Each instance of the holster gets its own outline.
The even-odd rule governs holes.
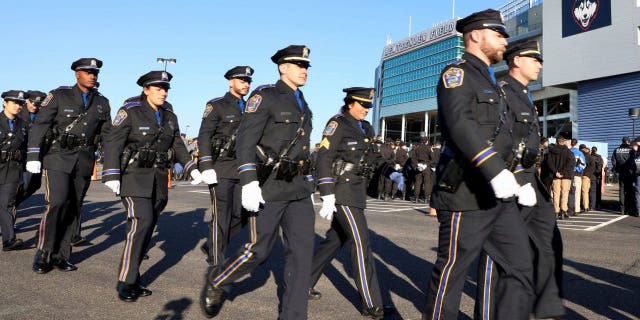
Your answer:
[[[133,148],[129,147],[128,147],[124,149],[120,159],[120,167],[121,173],[125,172],[133,156],[134,152],[135,152]]]
[[[438,175],[438,181],[437,183],[439,188],[446,192],[455,193],[461,184],[464,179],[464,171],[460,164],[453,158],[447,156],[443,154],[441,160],[444,164],[438,168],[443,168]]]

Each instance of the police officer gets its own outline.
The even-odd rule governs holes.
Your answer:
[[[539,131],[539,121],[531,95],[527,85],[538,78],[543,60],[537,41],[531,40],[510,45],[504,55],[510,69],[508,75],[499,83],[505,94],[512,125],[514,148],[511,167],[519,184],[532,186],[536,192],[535,204],[529,203],[519,206],[521,216],[525,221],[531,245],[531,254],[535,257],[534,272],[536,276],[534,285],[535,295],[532,313],[536,319],[549,318],[559,318],[565,313],[554,273],[557,263],[562,267],[562,260],[556,262],[552,240],[557,229],[555,214],[549,191],[543,184],[535,165],[538,161],[540,136]],[[496,266],[490,256],[483,255],[479,268],[479,277],[477,289],[475,319],[493,319],[495,301],[493,293],[501,280]]]
[[[130,101],[121,107],[113,121],[111,130],[106,137],[104,146],[105,154],[102,180],[112,191],[121,197],[127,214],[127,233],[119,270],[117,290],[119,299],[129,302],[134,301],[139,297],[151,295],[151,291],[140,284],[139,266],[148,247],[159,215],[166,206],[168,198],[168,178],[167,171],[174,161],[181,163],[194,180],[192,184],[201,183],[201,176],[180,138],[180,132],[177,117],[167,106],[165,101],[170,87],[171,74],[163,71],[152,71],[142,75],[136,83],[144,89],[137,101]]]
[[[300,89],[306,83],[309,65],[309,48],[302,45],[292,45],[276,52],[270,59],[279,66],[280,79],[276,84],[257,88],[248,100],[238,134],[236,149],[239,176],[242,187],[242,204],[245,209],[253,213],[249,220],[251,239],[236,255],[229,258],[218,268],[209,271],[201,297],[201,305],[208,318],[217,315],[223,303],[223,292],[222,288],[243,276],[268,257],[279,234],[279,226],[282,230],[285,251],[284,288],[279,319],[307,319],[307,297],[313,252],[315,216],[310,196],[313,189],[313,179],[309,174],[309,138],[311,130],[311,112]],[[256,164],[256,155],[262,160]]]
[[[506,270],[500,292],[496,293],[497,317],[507,319],[528,319],[532,292],[532,264],[526,230],[514,199],[516,195],[521,202],[535,201],[535,191],[529,186],[521,187],[508,169],[507,161],[511,153],[512,143],[509,133],[503,98],[490,65],[501,61],[506,47],[508,35],[498,10],[487,9],[457,21],[456,30],[462,33],[466,52],[459,61],[445,67],[437,87],[438,119],[444,145],[437,171],[437,183],[432,193],[431,206],[436,208],[440,225],[437,255],[427,292],[427,304],[423,319],[457,319],[460,299],[468,268],[483,248]]]
[[[414,197],[413,202],[417,203],[421,201],[426,204],[426,199],[429,199],[432,185],[431,178],[431,149],[428,143],[428,137],[421,138],[421,143],[416,144],[410,154],[412,168],[415,173],[414,179]],[[423,190],[425,194],[424,200],[420,200],[420,196]]]
[[[379,174],[378,189],[378,197],[380,200],[389,201],[392,191],[392,185],[393,183],[389,177],[392,172],[394,172],[394,152],[393,143],[391,139],[387,138],[384,144],[380,147],[382,156],[385,161],[381,164],[378,170]]]
[[[628,162],[632,150],[630,144],[630,139],[627,137],[622,137],[622,144],[614,150],[612,157],[612,166],[614,171],[618,173],[619,191],[620,214],[626,214],[633,211],[629,209],[633,207],[632,203],[633,195],[633,178],[634,176]]]
[[[212,217],[209,234],[206,242],[202,248],[207,254],[209,264],[216,266],[224,261],[225,249],[232,236],[238,233],[247,222],[246,216],[242,216],[241,195],[241,188],[237,171],[238,165],[236,161],[234,144],[237,136],[237,132],[245,105],[244,95],[248,94],[254,70],[248,66],[237,66],[227,71],[224,76],[228,80],[229,90],[223,97],[216,98],[207,102],[198,137],[199,145],[199,167],[202,171],[203,181],[209,185],[210,194],[212,202]]]
[[[371,252],[367,223],[364,214],[367,196],[366,191],[368,181],[376,167],[376,163],[381,159],[380,154],[373,153],[373,141],[374,131],[370,124],[364,119],[372,106],[373,88],[354,87],[343,89],[346,94],[341,112],[329,120],[324,131],[318,155],[317,174],[320,194],[323,201],[319,216],[331,221],[331,228],[327,231],[325,239],[316,249],[313,260],[309,295],[311,299],[319,299],[322,295],[313,288],[327,266],[345,244],[350,244],[353,276],[363,303],[361,314],[376,319],[382,319],[384,315],[382,300],[375,267],[375,259]]]
[[[9,251],[18,249],[24,242],[15,236],[14,227],[16,210],[15,201],[16,195],[23,171],[23,166],[25,161],[28,129],[27,128],[27,123],[18,116],[20,110],[24,107],[29,96],[26,92],[18,90],[12,90],[2,93],[3,103],[3,110],[0,114],[0,231],[2,231],[2,237],[3,251]]]
[[[71,253],[71,241],[79,223],[82,203],[89,186],[95,160],[96,144],[110,125],[110,108],[108,99],[98,92],[95,88],[102,62],[95,58],[82,58],[72,63],[71,68],[75,73],[77,83],[73,86],[62,86],[50,92],[42,103],[41,108],[29,132],[26,169],[30,172],[36,174],[43,168],[47,206],[39,227],[33,269],[37,273],[47,273],[55,266],[62,271],[72,271],[78,268],[69,261]]]
[[[33,194],[40,188],[42,179],[42,173],[34,174],[28,171],[23,173],[23,181],[19,187],[16,199],[16,208],[18,208],[21,203]],[[29,129],[34,122],[42,102],[45,98],[47,94],[43,92],[34,90],[30,90],[26,93],[30,96],[26,101],[26,107],[22,109],[20,116],[27,124]]]

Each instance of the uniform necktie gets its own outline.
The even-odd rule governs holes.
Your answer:
[[[490,66],[488,66],[487,69],[491,78],[493,84],[496,85],[497,83],[496,81],[494,69]]]
[[[295,96],[300,110],[304,112],[302,100],[300,96],[300,91],[298,90],[297,89],[294,93]]]
[[[36,114],[34,113],[29,113],[29,117],[31,122],[33,122],[36,116]]]
[[[8,119],[8,126],[9,124],[10,131],[14,131],[14,123],[15,119]]]
[[[161,123],[161,119],[162,121],[160,110],[156,110],[158,111],[155,111],[155,117],[159,126]]]
[[[360,128],[360,129],[364,135],[366,133],[364,128],[363,126],[363,122],[361,121],[359,121],[358,124]]]
[[[90,94],[86,93],[82,93],[83,106],[86,108],[88,105],[88,95]]]
[[[241,98],[240,100],[239,98],[238,103],[240,111],[240,112],[242,115],[245,107],[244,101]]]

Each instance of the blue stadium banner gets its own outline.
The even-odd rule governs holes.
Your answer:
[[[562,38],[604,27],[611,25],[611,4],[612,0],[562,0]]]

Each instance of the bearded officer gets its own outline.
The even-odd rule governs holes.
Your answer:
[[[315,216],[310,196],[313,190],[313,179],[310,175],[309,150],[312,114],[300,89],[306,84],[309,65],[309,49],[302,45],[292,45],[276,52],[270,59],[279,66],[280,79],[276,84],[257,88],[248,100],[238,134],[236,149],[242,196],[242,204],[245,209],[253,213],[249,220],[251,239],[236,255],[226,260],[220,267],[209,272],[201,296],[201,305],[207,317],[217,316],[223,302],[223,288],[249,272],[268,257],[282,229],[285,250],[284,287],[279,320],[307,319],[307,296],[313,251]],[[256,155],[262,160],[256,164]]]
[[[69,261],[71,254],[71,241],[80,220],[81,207],[90,183],[95,161],[96,144],[111,125],[109,100],[95,89],[102,62],[95,58],[82,58],[72,63],[71,68],[75,73],[77,83],[73,86],[62,86],[50,92],[43,102],[37,117],[30,130],[26,166],[27,171],[36,174],[43,170],[47,207],[39,227],[33,269],[35,273],[48,273],[54,266],[63,271],[72,271],[78,268]]]
[[[455,29],[462,34],[466,51],[462,59],[444,68],[437,88],[438,110],[438,121],[444,145],[437,171],[437,182],[432,194],[431,206],[437,209],[437,215],[440,223],[437,255],[427,292],[427,306],[422,319],[457,319],[460,299],[468,268],[484,248],[507,271],[500,291],[496,293],[496,316],[503,319],[528,319],[532,294],[532,262],[526,230],[514,199],[525,202],[535,200],[535,193],[531,186],[521,188],[507,164],[513,145],[509,133],[504,100],[490,65],[501,61],[507,44],[507,34],[499,11],[488,9],[459,20]]]
[[[236,66],[225,73],[224,77],[228,80],[229,90],[223,97],[216,98],[207,102],[200,128],[198,137],[199,147],[199,167],[202,171],[203,181],[208,184],[212,203],[212,216],[208,238],[202,249],[207,255],[209,264],[215,266],[224,261],[226,247],[232,237],[240,231],[247,222],[247,216],[242,214],[241,197],[241,187],[237,170],[238,166],[235,155],[235,141],[245,105],[244,97],[249,91],[254,70],[248,66]]]

